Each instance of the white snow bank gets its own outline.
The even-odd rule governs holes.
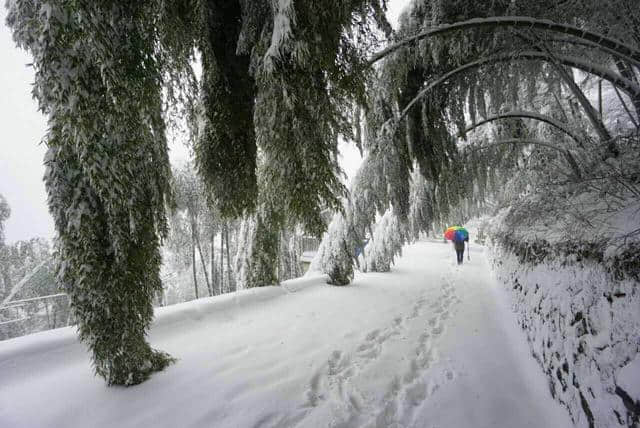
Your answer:
[[[205,316],[223,317],[231,311],[236,310],[240,307],[247,307],[261,304],[265,301],[285,294],[300,291],[306,287],[326,283],[327,277],[317,272],[307,277],[285,281],[279,286],[263,287],[243,290],[218,296],[205,298],[164,307],[155,308],[152,329],[157,329],[190,320],[195,321],[202,320]],[[0,361],[36,354],[78,343],[76,327],[72,326],[49,330],[6,340],[0,342]]]
[[[593,262],[577,262],[565,259],[551,259],[537,265],[519,264],[517,256],[495,248],[493,264],[498,279],[509,290],[521,327],[526,331],[532,352],[548,376],[549,385],[555,398],[568,408],[576,425],[582,427],[595,426],[599,427],[630,426],[640,414],[626,398],[625,393],[637,400],[640,392],[640,316],[640,296],[637,292],[637,283],[632,280],[613,281],[603,266]]]

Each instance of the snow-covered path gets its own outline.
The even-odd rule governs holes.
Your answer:
[[[0,427],[361,427],[572,427],[566,412],[551,398],[545,377],[529,353],[525,340],[506,304],[503,292],[492,280],[481,248],[472,248],[471,261],[458,267],[451,247],[440,242],[422,242],[405,248],[405,252],[391,273],[359,274],[352,286],[328,287],[321,277],[288,281],[284,287],[269,287],[160,309],[150,337],[152,345],[179,358],[179,362],[141,385],[130,388],[109,388],[92,376],[87,355],[68,328],[0,342]]]

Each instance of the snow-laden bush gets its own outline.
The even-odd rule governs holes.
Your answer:
[[[316,255],[310,267],[310,271],[321,271],[329,275],[329,284],[342,286],[350,283],[354,275],[353,265],[354,261],[354,256],[353,249],[349,248],[349,244],[345,237],[349,235],[347,222],[341,214],[335,214],[327,232],[319,247]]]
[[[407,239],[406,227],[398,218],[390,208],[380,219],[377,223],[373,232],[373,236],[364,250],[364,271],[379,272],[389,272],[396,256],[402,256],[402,248]]]

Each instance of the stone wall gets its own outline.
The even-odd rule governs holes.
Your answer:
[[[526,332],[532,354],[547,375],[551,394],[567,408],[577,427],[610,427],[623,426],[640,427],[640,289],[637,276],[633,274],[640,266],[627,266],[617,271],[610,269],[612,264],[574,255],[547,257],[529,260],[529,252],[537,249],[493,245],[489,254],[495,276],[508,290],[520,325]]]

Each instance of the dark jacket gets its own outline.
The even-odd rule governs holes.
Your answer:
[[[467,239],[464,241],[454,241],[454,247],[456,251],[462,251],[465,249],[465,245],[464,242],[469,240]]]

